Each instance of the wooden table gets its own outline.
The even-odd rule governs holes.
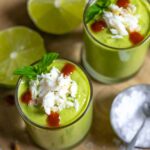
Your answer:
[[[99,83],[95,81],[92,81],[94,90],[94,113],[93,124],[91,130],[89,134],[83,142],[77,147],[73,150],[123,150],[121,142],[117,138],[114,133],[110,125],[109,116],[109,112],[112,101],[116,94],[120,91],[132,85],[143,83],[150,83],[150,52],[148,52],[145,62],[141,70],[133,78],[128,80],[128,81],[117,84],[110,85],[106,85]],[[72,33],[64,35],[58,36],[54,36],[40,32],[32,23],[28,16],[26,9],[26,0],[0,0],[0,30],[6,29],[6,28],[18,25],[24,25],[29,27],[37,31],[42,35],[45,40],[45,46],[48,51],[53,51],[60,52],[60,55],[65,58],[68,58],[80,64],[80,55],[82,44],[83,44],[82,39],[82,28]],[[1,88],[0,101],[0,150],[10,150],[11,143],[17,142],[16,146],[16,150],[18,145],[18,150],[39,150],[41,149],[34,145],[25,130],[25,127],[19,116],[15,106],[8,104],[2,96],[8,92],[8,90]]]

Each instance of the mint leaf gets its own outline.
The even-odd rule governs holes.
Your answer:
[[[48,71],[47,68],[53,61],[54,60],[58,57],[58,53],[48,53],[50,54],[45,54],[41,61],[36,65],[35,66],[35,70],[36,70],[38,74],[44,73]]]
[[[104,8],[108,7],[111,3],[111,0],[97,0],[96,3],[99,7]]]
[[[47,53],[49,54],[45,54],[43,58],[36,64],[32,66],[26,66],[15,70],[14,73],[16,75],[20,75],[25,77],[29,79],[34,79],[38,76],[36,75],[40,75],[40,74],[48,72],[48,70],[47,70],[49,65],[57,58],[58,58],[59,54],[57,53]]]
[[[98,16],[102,15],[103,11],[108,8],[108,7],[111,3],[112,0],[97,0],[95,3],[90,6],[89,7],[87,10],[85,21],[87,23],[98,15],[100,15]]]
[[[100,12],[101,11],[98,5],[96,4],[94,4],[92,5],[88,8],[85,20],[86,24],[87,23],[94,18],[94,16]]]
[[[20,68],[14,71],[15,76],[16,75],[20,75],[30,79],[35,79],[37,75],[36,70],[35,72],[34,67],[30,66],[26,66],[21,68]]]

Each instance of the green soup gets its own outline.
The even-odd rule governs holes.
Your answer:
[[[96,33],[91,30],[91,24],[92,24],[94,20],[92,20],[86,24],[85,19],[88,9],[91,4],[87,4],[84,15],[84,45],[85,45],[83,53],[83,63],[85,67],[92,77],[99,81],[106,83],[111,83],[121,81],[130,77],[136,73],[142,65],[147,51],[150,43],[149,44],[150,26],[150,7],[148,1],[144,0],[131,0],[130,3],[136,6],[136,13],[140,16],[139,20],[139,24],[141,28],[140,33],[144,36],[144,40],[140,43],[136,45],[133,45],[129,38],[129,35],[125,36],[124,37],[119,39],[113,38],[111,33],[108,28]]]
[[[58,127],[49,127],[47,123],[47,116],[46,114],[41,107],[42,106],[36,106],[28,105],[24,103],[21,101],[21,97],[23,94],[28,88],[28,83],[24,78],[20,79],[19,84],[18,82],[17,96],[16,100],[17,106],[22,117],[25,121],[27,126],[27,129],[29,133],[35,142],[40,146],[46,149],[54,150],[61,149],[65,149],[73,146],[82,140],[83,138],[87,133],[91,125],[92,117],[92,106],[91,97],[92,93],[91,90],[91,86],[87,77],[80,67],[79,67],[75,64],[69,61],[61,59],[60,59],[53,61],[53,62],[49,67],[49,71],[53,67],[54,67],[60,70],[63,68],[66,63],[70,63],[74,65],[75,66],[75,70],[73,71],[71,75],[71,79],[75,81],[77,83],[78,87],[77,94],[77,98],[79,105],[78,111],[77,111],[73,108],[67,108],[61,111],[60,112],[60,126]]]

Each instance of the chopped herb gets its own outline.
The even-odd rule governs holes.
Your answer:
[[[34,79],[38,76],[36,75],[40,75],[40,74],[48,72],[48,66],[59,56],[58,53],[47,53],[49,54],[45,54],[43,58],[42,58],[40,62],[35,65],[31,66],[26,66],[18,69],[14,71],[14,74],[17,75],[21,75],[29,79]]]
[[[87,23],[94,18],[96,18],[97,14],[99,16],[101,16],[104,10],[108,8],[108,6],[115,0],[97,0],[95,3],[88,7],[90,8],[87,8],[87,12],[85,20],[86,24]]]

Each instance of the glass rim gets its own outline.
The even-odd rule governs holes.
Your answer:
[[[117,94],[113,100],[112,104],[111,105],[109,119],[110,117],[110,123],[113,130],[119,139],[123,141],[125,144],[130,144],[128,143],[118,134],[116,129],[113,123],[112,119],[113,117],[113,113],[112,115],[113,111],[113,107],[115,103],[116,102],[118,97],[122,94],[129,90],[133,89],[134,88],[141,87],[150,88],[150,84],[146,83],[142,83],[144,84],[138,84],[132,85],[122,90]],[[134,147],[137,148],[144,149],[145,150],[150,149],[150,147],[146,147],[136,146]]]
[[[150,39],[150,31],[148,30],[145,38],[144,39],[144,40],[137,44],[133,46],[127,47],[121,47],[119,48],[111,46],[108,45],[103,43],[104,42],[101,42],[92,35],[89,30],[87,26],[87,23],[85,22],[85,18],[87,10],[89,6],[93,1],[94,0],[88,0],[88,1],[85,7],[83,15],[83,25],[85,30],[89,35],[92,39],[93,40],[98,44],[99,44],[107,48],[109,48],[109,50],[113,51],[117,51],[121,49],[124,50],[129,50],[129,51],[133,48],[139,47],[140,46],[144,43],[149,39]],[[148,0],[145,0],[148,5],[150,5],[150,3],[148,3]],[[149,11],[149,17],[150,15],[150,9]],[[150,26],[149,24],[149,28],[150,30]]]
[[[70,123],[63,126],[57,127],[53,127],[43,126],[36,123],[30,120],[23,112],[19,104],[18,97],[18,91],[20,83],[22,80],[22,76],[20,76],[18,80],[16,85],[15,96],[15,104],[19,113],[21,117],[25,122],[30,124],[38,128],[48,130],[57,130],[65,128],[70,126],[74,124],[80,120],[85,115],[89,108],[92,102],[93,92],[92,84],[88,74],[87,73],[81,65],[76,63],[76,62],[73,61],[65,58],[59,58],[55,60],[66,60],[74,64],[81,69],[81,70],[85,75],[88,81],[90,89],[90,94],[88,103],[85,109],[75,120]],[[40,61],[39,59],[37,62],[36,60],[36,62],[31,65],[33,65]]]

